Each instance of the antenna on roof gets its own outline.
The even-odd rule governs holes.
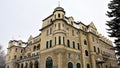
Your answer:
[[[60,7],[60,1],[58,1],[58,7]]]

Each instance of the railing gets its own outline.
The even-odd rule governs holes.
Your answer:
[[[54,35],[56,33],[60,33],[60,32],[65,34],[67,32],[63,29],[57,29],[53,31]]]
[[[38,59],[40,57],[39,53],[38,55],[30,56],[22,58],[23,59],[17,59],[13,61],[16,62],[16,63],[25,61],[29,60]]]

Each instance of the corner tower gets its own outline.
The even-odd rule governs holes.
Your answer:
[[[64,19],[65,15],[65,12],[63,8],[61,7],[56,7],[54,10],[53,14],[54,16],[54,20],[57,19]]]

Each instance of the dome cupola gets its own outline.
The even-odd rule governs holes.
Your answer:
[[[60,7],[57,7],[55,8],[53,13],[57,11],[61,11],[65,13],[64,8]]]

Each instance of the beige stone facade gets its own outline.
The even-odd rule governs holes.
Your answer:
[[[21,40],[10,40],[9,43],[7,52],[6,63],[6,68],[116,68],[117,66],[116,57],[115,59],[114,51],[109,49],[114,46],[112,46],[112,42],[97,32],[97,29],[93,23],[92,21],[89,25],[86,25],[81,22],[75,22],[73,18],[74,17],[69,17],[65,16],[65,12],[63,8],[61,7],[57,7],[53,10],[55,11],[49,16],[43,20],[42,28],[40,29],[41,33],[38,36],[34,37],[30,36],[28,40],[28,42],[24,42]]]

